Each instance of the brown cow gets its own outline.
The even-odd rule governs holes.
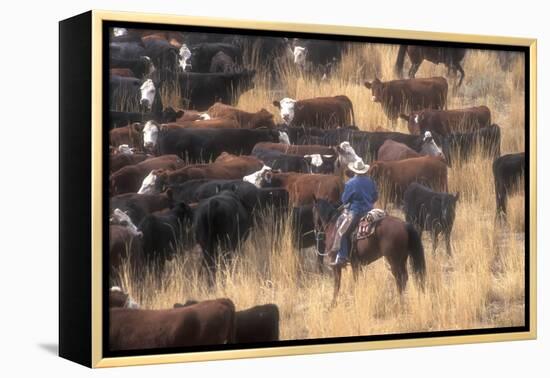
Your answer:
[[[432,156],[436,156],[445,159],[443,152],[435,142],[430,132],[426,132],[422,141],[421,147],[419,153],[408,146],[390,139],[387,139],[378,150],[377,155],[377,159],[381,161],[394,161],[418,157],[427,155]]]
[[[434,109],[442,109],[446,107],[448,87],[446,79],[442,77],[433,77],[431,78],[395,80],[383,82],[376,78],[371,82],[365,81],[364,85],[372,91],[372,101],[381,104],[383,110],[387,116],[393,123],[401,113],[409,111],[414,111],[431,108]]]
[[[255,145],[252,153],[258,150],[273,150],[281,152],[286,154],[293,155],[301,156],[314,154],[329,155],[338,155],[334,148],[326,146],[320,145],[290,145],[281,143],[261,142]]]
[[[322,97],[300,100],[296,100],[289,98],[284,98],[279,101],[274,101],[273,105],[279,109],[281,117],[286,126],[293,126],[298,127],[302,126],[309,127],[316,127],[326,129],[330,129],[352,125],[355,123],[353,105],[350,99],[345,95],[330,97]]]
[[[136,77],[136,76],[132,70],[128,68],[112,68],[109,70],[110,76],[132,77]]]
[[[114,308],[110,310],[109,319],[109,346],[111,351],[122,350],[172,348],[177,348],[202,345],[218,345],[230,343],[234,343],[235,337],[235,307],[232,301],[228,299],[216,299],[181,308],[162,310],[147,310]]]
[[[109,254],[110,276],[115,277],[119,272],[123,262],[132,259],[135,263],[135,259],[140,257],[141,253],[141,233],[133,231],[133,230],[125,225],[111,224],[109,227]]]
[[[234,107],[217,102],[207,110],[208,115],[213,118],[227,118],[236,120],[240,128],[254,128],[263,127],[274,128],[275,124],[273,118],[273,114],[263,108],[255,113],[243,111]]]
[[[113,129],[109,131],[109,137],[110,145],[116,147],[125,144],[131,147],[141,148],[142,144],[142,138],[141,125],[138,123],[134,123],[134,124],[126,126]]]
[[[213,179],[241,179],[245,176],[261,169],[263,165],[262,161],[252,156],[237,156],[223,152],[213,163],[207,164],[195,164],[172,171],[160,170],[155,171],[151,174],[156,175],[155,186],[157,190],[167,185],[182,183],[192,179],[200,179],[204,178]]]
[[[111,154],[109,157],[109,173],[115,172],[125,166],[138,164],[146,159],[151,156],[146,154],[140,153],[120,153],[118,154]]]
[[[445,136],[457,132],[470,132],[491,125],[491,113],[489,108],[485,106],[479,106],[470,108],[447,110],[435,110],[429,109],[413,112],[408,115],[401,114],[400,117],[408,122],[409,133],[418,135],[422,134],[426,131],[430,131]]]
[[[412,158],[396,161],[376,161],[372,163],[368,172],[371,177],[377,182],[381,189],[385,192],[387,201],[399,204],[403,198],[403,194],[410,183],[417,182],[429,187],[436,191],[443,192],[447,192],[447,166],[442,158],[430,156]]]
[[[333,175],[317,174],[287,173],[275,173],[269,169],[265,169],[261,174],[261,178],[259,181],[259,187],[278,187],[286,189],[289,194],[289,203],[294,207],[296,207],[313,204],[314,198],[325,199],[333,203],[339,202],[343,189],[343,182],[341,177]]]
[[[172,123],[168,123],[161,125],[161,129],[188,128],[215,128],[228,129],[226,128],[235,129],[240,128],[240,124],[234,119],[230,118],[211,118],[213,119],[203,120],[201,119],[193,121],[179,121]]]
[[[126,166],[111,174],[109,178],[111,194],[112,195],[125,193],[138,192],[144,179],[151,171],[159,169],[175,170],[184,166],[184,162],[176,155],[163,155],[161,156],[145,160],[137,164]]]
[[[279,324],[280,318],[278,306],[275,304],[266,304],[252,307],[248,309],[236,312],[236,323],[235,342],[239,344],[244,343],[255,343],[279,341]],[[175,303],[173,307],[179,308],[185,307],[199,303],[197,300],[188,300],[183,304],[179,303]]]

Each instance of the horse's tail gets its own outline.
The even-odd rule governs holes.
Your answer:
[[[426,271],[426,265],[425,261],[424,250],[420,236],[412,224],[407,223],[406,227],[408,236],[408,244],[409,254],[412,260],[412,264],[415,275],[423,290],[424,290],[425,277]]]
[[[395,72],[397,76],[397,77],[401,78],[402,76],[402,71],[404,63],[405,56],[407,49],[407,45],[400,45],[397,58],[395,65]]]

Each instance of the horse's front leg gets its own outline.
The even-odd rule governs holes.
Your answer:
[[[340,266],[335,266],[333,270],[334,278],[334,286],[333,297],[331,305],[331,309],[335,307],[337,303],[337,298],[339,293],[341,282],[341,275],[342,267]]]

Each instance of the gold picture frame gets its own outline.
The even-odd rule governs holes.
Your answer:
[[[63,341],[60,341],[60,355],[92,367],[107,367],[199,361],[321,353],[458,344],[535,339],[537,335],[536,247],[537,177],[536,154],[537,124],[537,39],[458,34],[327,25],[268,22],[154,14],[117,12],[94,10],[84,15],[90,26],[89,30],[91,55],[90,67],[91,113],[90,180],[91,205],[89,210],[91,215],[89,276],[91,277],[89,299],[90,313],[89,324],[91,346],[89,359],[81,360],[64,351]],[[346,36],[468,43],[524,47],[528,49],[529,59],[528,74],[525,79],[529,86],[529,108],[525,110],[529,118],[529,216],[529,235],[524,236],[529,242],[528,258],[529,263],[528,292],[526,292],[526,309],[529,315],[529,330],[520,332],[481,334],[352,342],[231,350],[145,355],[122,357],[104,357],[102,348],[103,342],[103,302],[102,295],[104,291],[102,277],[103,224],[104,216],[102,207],[104,180],[102,173],[104,133],[102,126],[103,108],[103,50],[103,23],[108,21],[194,26],[305,33]],[[72,317],[68,310],[69,304],[60,303],[60,311],[67,315],[60,316],[60,323]],[[61,279],[60,293],[66,293],[63,286],[69,284],[68,279]],[[68,331],[59,330],[65,334],[60,339],[69,338]],[[61,112],[66,104],[60,101]],[[83,266],[72,269],[85,269]]]

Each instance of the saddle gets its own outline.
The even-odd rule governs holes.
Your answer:
[[[388,215],[384,210],[380,209],[373,209],[360,219],[355,235],[356,235],[356,240],[360,240],[371,237],[374,233],[376,229],[377,224]]]

